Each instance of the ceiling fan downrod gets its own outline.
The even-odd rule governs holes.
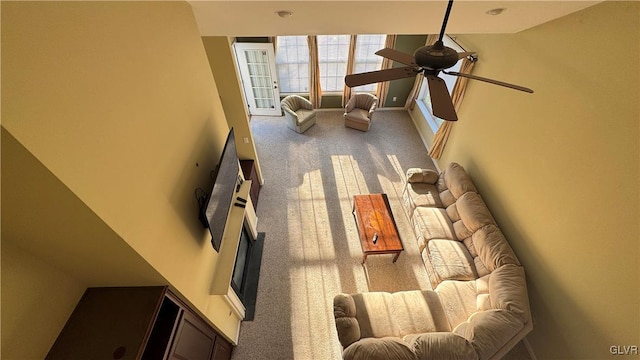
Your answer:
[[[450,13],[452,8],[453,2],[453,0],[449,0],[442,25],[438,40],[438,42],[442,42],[445,31]]]

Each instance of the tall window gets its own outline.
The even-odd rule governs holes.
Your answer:
[[[383,48],[385,44],[386,35],[371,34],[369,35],[357,35],[356,42],[353,73],[359,73],[380,70],[381,68],[383,58],[381,56],[375,55],[375,52]],[[377,83],[370,84],[352,88],[356,92],[375,92],[377,87]]]
[[[429,90],[428,87],[428,83],[426,79],[424,79],[419,93],[417,102],[416,102],[426,119],[433,132],[435,133],[444,120],[433,115]],[[445,82],[450,95],[458,77],[441,73],[437,75],[445,81]],[[443,44],[459,52],[465,52],[465,50],[447,36],[443,37]],[[446,71],[451,71],[458,72],[462,64],[462,60],[459,60],[455,65]]]
[[[275,57],[276,65],[280,86],[280,93],[309,93],[309,53],[306,36],[278,36],[277,40]]]
[[[323,92],[342,92],[344,85],[344,78],[346,74],[346,70],[349,53],[350,35],[317,35],[318,47],[318,58],[320,70],[320,81]]]

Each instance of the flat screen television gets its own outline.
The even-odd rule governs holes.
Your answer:
[[[217,167],[214,173],[214,184],[206,205],[205,216],[210,233],[212,237],[211,241],[214,249],[219,252],[221,244],[225,226],[227,219],[236,191],[236,186],[238,181],[239,167],[239,160],[237,154],[236,145],[233,128],[231,128],[228,135]]]

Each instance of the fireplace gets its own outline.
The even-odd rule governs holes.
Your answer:
[[[250,231],[248,231],[246,224],[243,227],[240,237],[231,283],[232,287],[242,302],[244,303],[244,290],[246,290],[246,278],[248,274],[248,267],[254,240],[251,235]]]
[[[257,239],[254,239],[246,223],[243,226],[240,236],[237,253],[231,280],[231,286],[234,291],[246,309],[244,320],[252,320],[255,307],[261,260],[264,234],[259,232]]]

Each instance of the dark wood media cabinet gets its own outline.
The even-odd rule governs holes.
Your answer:
[[[187,360],[226,360],[231,358],[232,345],[164,286],[154,287],[124,287],[88,288],[84,294],[46,357],[47,360],[64,359],[84,359]]]
[[[255,164],[255,160],[240,160],[240,164],[245,180],[252,180],[250,191],[250,196],[253,204],[254,210],[257,209],[257,205],[261,186],[259,181]]]

